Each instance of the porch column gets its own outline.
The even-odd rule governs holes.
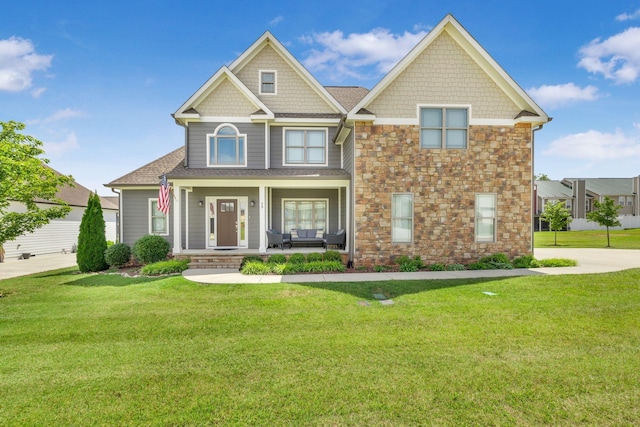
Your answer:
[[[175,184],[173,187],[173,226],[173,255],[181,253],[181,187]]]
[[[267,219],[266,211],[267,207],[266,192],[266,186],[259,186],[259,233],[260,237],[259,244],[259,253],[266,253],[266,217]]]

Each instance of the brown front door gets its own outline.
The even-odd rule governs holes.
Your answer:
[[[238,246],[237,239],[237,199],[218,199],[217,204],[218,212],[217,237],[217,246]]]

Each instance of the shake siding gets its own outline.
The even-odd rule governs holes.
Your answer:
[[[123,231],[122,242],[132,246],[141,237],[149,233],[149,223],[150,219],[149,212],[149,199],[157,199],[158,195],[158,190],[128,190],[124,189],[121,191],[122,205],[122,211],[121,216],[126,217],[126,221],[123,221]],[[163,236],[173,247],[173,212],[174,204],[173,202],[169,214],[169,236]]]
[[[521,111],[498,86],[458,44],[451,36],[444,32],[433,41],[380,95],[365,107],[381,118],[417,118],[417,104],[472,104],[472,118],[512,119]]]
[[[213,134],[215,130],[221,123],[206,123],[191,123],[188,128],[189,148],[188,156],[190,168],[207,168],[207,134]],[[265,165],[265,156],[264,149],[265,139],[264,124],[260,123],[233,123],[241,134],[246,134],[247,140],[247,169],[264,169]]]
[[[193,107],[203,116],[217,116],[235,117],[248,116],[257,110],[257,107],[244,96],[229,80],[225,79],[219,86],[200,103]]]
[[[287,168],[292,167],[299,168],[302,166],[283,166],[283,141],[284,135],[282,126],[270,126],[270,136],[271,152],[270,157],[271,169]],[[328,128],[328,154],[328,168],[341,168],[341,147],[332,142],[332,140],[336,132],[336,127],[317,126],[320,128]],[[309,165],[309,167],[325,167],[323,166],[319,166]],[[304,128],[313,128],[311,127],[301,126]],[[288,128],[294,126],[285,126]]]
[[[338,215],[344,215],[345,204],[344,199],[341,208],[343,212],[338,213],[338,189],[320,189],[316,190],[310,189],[273,189],[272,196],[272,227],[279,231],[282,231],[282,199],[329,199],[329,230],[324,230],[324,232],[335,232],[338,228]]]
[[[244,67],[236,75],[266,106],[274,112],[336,113],[337,111],[324,101],[291,67],[271,46],[267,45]],[[276,70],[277,74],[276,89],[277,95],[260,95],[259,84],[259,70]]]

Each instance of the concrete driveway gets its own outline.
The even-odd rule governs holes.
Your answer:
[[[76,253],[68,253],[66,254],[53,254],[39,255],[23,260],[19,260],[15,258],[11,259],[7,259],[2,263],[0,263],[0,280],[47,271],[68,267],[76,266]]]

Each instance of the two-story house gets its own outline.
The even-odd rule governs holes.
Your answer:
[[[504,252],[511,256],[532,253],[533,194],[532,173],[534,131],[551,120],[453,17],[449,14],[370,91],[357,87],[323,87],[271,33],[265,33],[231,64],[221,68],[173,114],[176,123],[184,128],[185,140],[180,148],[106,185],[121,192],[121,241],[130,244],[146,233],[162,234],[171,242],[174,254],[221,249],[267,252],[267,229],[287,233],[301,229],[315,229],[319,234],[344,229],[347,236],[345,252],[358,265],[389,263],[395,255],[421,256],[426,262],[469,262],[489,253]],[[159,176],[165,173],[174,191],[168,216],[157,210]]]

